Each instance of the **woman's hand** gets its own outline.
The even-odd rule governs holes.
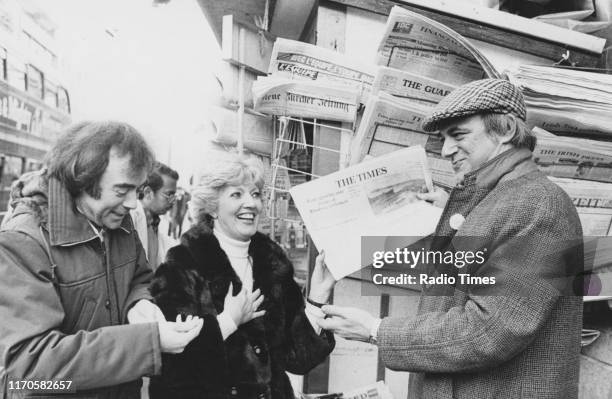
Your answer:
[[[241,291],[235,296],[232,295],[233,289],[232,283],[230,283],[224,302],[224,309],[223,313],[227,312],[237,326],[239,326],[257,317],[263,316],[266,310],[258,311],[257,310],[263,301],[264,297],[258,289],[250,293],[243,287]]]
[[[336,281],[331,273],[325,264],[325,255],[323,250],[317,257],[310,282],[310,292],[308,296],[312,301],[323,303],[327,302],[336,283]]]

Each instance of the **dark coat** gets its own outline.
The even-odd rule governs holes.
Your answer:
[[[304,300],[300,289],[293,279],[293,267],[280,247],[263,234],[257,233],[252,237],[249,252],[253,262],[254,289],[260,288],[265,298],[261,308],[266,310],[266,315],[241,325],[224,343],[216,316],[223,311],[224,299],[231,281],[235,295],[243,285],[209,227],[202,224],[191,229],[182,237],[180,245],[170,249],[166,261],[157,270],[151,288],[152,294],[168,320],[175,320],[177,314],[192,314],[205,318],[201,335],[186,347],[184,353],[175,355],[163,355],[162,376],[151,379],[150,398],[269,398],[278,399],[295,397],[285,371],[298,374],[305,374],[325,359],[334,347],[333,335],[328,333],[316,334],[304,312]]]

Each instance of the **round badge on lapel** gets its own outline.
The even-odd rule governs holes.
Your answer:
[[[455,230],[457,230],[462,226],[465,221],[465,217],[462,215],[458,213],[456,213],[451,216],[449,220],[450,227]]]

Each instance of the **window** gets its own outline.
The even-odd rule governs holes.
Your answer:
[[[7,54],[6,49],[0,47],[0,79],[7,81]]]
[[[24,172],[24,160],[23,158],[0,153],[0,212],[6,210],[10,195],[11,184]]]
[[[7,80],[9,84],[18,89],[24,91],[26,90],[26,81],[25,64],[21,62],[15,57],[11,54],[10,58],[7,58]]]
[[[52,107],[58,107],[58,87],[53,83],[46,79],[45,83],[44,100],[46,104]]]
[[[69,95],[67,90],[66,89],[62,87],[58,87],[57,89],[58,101],[58,108],[62,111],[66,113],[70,113],[71,112]]]
[[[28,64],[27,66],[26,83],[26,91],[37,98],[44,99],[44,76],[42,72],[32,65]]]

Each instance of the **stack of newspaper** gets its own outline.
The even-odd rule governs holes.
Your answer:
[[[468,82],[498,75],[494,67],[468,40],[444,25],[395,5],[391,11],[387,23],[383,39],[378,49],[378,64],[402,70],[410,71],[415,74],[456,85],[461,85]]]
[[[417,102],[412,102],[399,99],[381,91],[377,95],[373,95],[367,103],[361,124],[353,141],[351,151],[351,164],[355,164],[362,160],[367,155],[375,157],[395,151],[402,148],[418,145],[424,147],[427,152],[429,165],[431,169],[434,182],[439,185],[450,187],[454,186],[454,174],[451,162],[441,157],[442,142],[439,135],[427,134],[421,130],[421,123],[429,108]]]
[[[557,136],[536,127],[534,131],[538,139],[534,154],[534,160],[542,171],[550,176],[612,183],[612,143],[581,138]],[[590,182],[584,182],[586,186]]]
[[[582,180],[550,177],[548,178],[561,187],[571,198],[578,211],[582,225],[584,235],[592,237],[595,236],[607,236],[612,235],[612,184]]]
[[[463,37],[443,25],[418,14],[396,6],[391,11],[384,34],[378,49],[377,63],[380,65],[376,73],[372,87],[372,95],[366,105],[365,112],[351,145],[350,164],[356,164],[368,156],[378,156],[409,146],[420,145],[426,148],[434,181],[438,186],[451,187],[455,184],[451,163],[440,156],[442,145],[439,136],[421,131],[421,121],[431,108],[457,87],[472,80],[499,76],[489,61]]]
[[[341,86],[330,86],[325,83],[317,81],[298,81],[286,78],[266,77],[255,81],[252,88],[255,104],[255,109],[259,112],[272,115],[295,116],[307,118],[317,118],[327,120],[350,122],[355,120],[358,103],[358,92],[353,88]]]
[[[577,209],[584,234],[584,266],[586,274],[593,273],[594,275],[590,277],[587,294],[594,295],[593,297],[585,297],[585,300],[595,300],[604,297],[612,297],[612,184],[582,180],[548,177],[567,192]]]
[[[274,45],[269,68],[269,76],[259,77],[253,86],[255,109],[261,112],[276,115],[318,118],[337,121],[354,121],[359,103],[367,100],[374,78],[373,65],[355,63],[341,53],[302,42],[278,38]]]
[[[554,133],[563,134],[598,136],[612,136],[612,124],[610,124],[610,115],[612,115],[612,76],[603,74],[560,68],[538,66],[522,65],[516,70],[507,72],[514,83],[522,87],[528,109],[528,122],[532,125],[540,127]]]

